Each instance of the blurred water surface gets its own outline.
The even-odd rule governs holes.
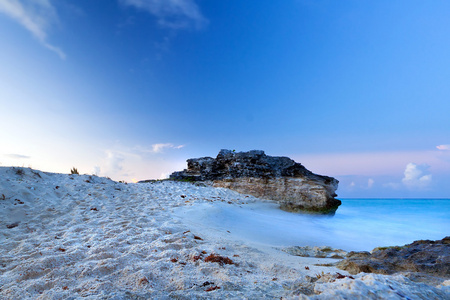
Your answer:
[[[381,246],[403,245],[421,239],[437,240],[450,235],[450,199],[341,199],[343,203],[339,208],[334,216],[312,215],[286,212],[279,210],[276,204],[260,203],[239,206],[219,203],[197,205],[190,208],[182,208],[175,213],[178,217],[197,226],[205,226],[212,229],[230,231],[230,234],[237,238],[274,246],[329,246],[346,250],[371,250],[376,247]]]

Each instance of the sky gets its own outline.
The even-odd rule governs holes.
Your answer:
[[[338,195],[344,198],[363,197],[450,198],[450,32],[450,1],[390,0],[369,1],[361,0],[210,1],[205,0],[0,0],[0,166],[24,166],[51,172],[68,173],[73,166],[84,174],[94,174],[127,181],[162,178],[175,171],[186,168],[186,159],[205,156],[215,157],[221,148],[242,151],[258,149],[269,155],[290,157],[316,173],[336,177],[340,182]]]

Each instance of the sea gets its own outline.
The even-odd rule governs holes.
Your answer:
[[[343,202],[334,215],[316,215],[286,212],[279,209],[277,204],[269,203],[258,203],[239,206],[219,203],[209,204],[202,204],[201,207],[188,208],[178,212],[178,216],[195,224],[226,231],[236,238],[277,247],[288,246],[329,246],[349,251],[369,251],[377,247],[394,246],[407,244],[417,240],[438,240],[450,235],[450,199],[339,199]]]

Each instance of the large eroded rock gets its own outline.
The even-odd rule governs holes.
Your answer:
[[[281,209],[289,211],[305,211],[325,213],[333,213],[342,202],[335,199],[338,182],[335,178],[315,174],[308,170],[302,165],[287,157],[274,157],[266,155],[264,151],[256,150],[245,152],[236,152],[229,150],[221,150],[216,158],[206,157],[187,160],[188,168],[182,171],[173,173],[170,178],[176,180],[201,181],[211,182],[216,187],[224,187],[238,192],[252,195],[260,198],[278,201]]]

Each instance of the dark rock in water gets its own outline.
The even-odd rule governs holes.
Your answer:
[[[175,180],[198,181],[210,182],[216,187],[224,187],[238,192],[252,195],[264,199],[279,201],[281,209],[289,211],[305,211],[323,213],[334,213],[342,201],[334,198],[337,196],[335,192],[338,186],[338,181],[334,178],[315,174],[308,170],[302,165],[287,157],[274,157],[266,155],[264,151],[256,150],[245,152],[236,152],[228,150],[221,150],[216,158],[206,157],[186,160],[188,168],[180,172],[174,172],[169,178]]]
[[[356,274],[360,272],[384,274],[392,274],[398,272],[418,272],[437,277],[450,278],[450,237],[445,237],[444,239],[435,241],[427,240],[420,240],[404,246],[398,247],[375,248],[371,254],[367,252],[350,252],[345,259],[338,263],[337,267],[347,271],[352,274]]]

